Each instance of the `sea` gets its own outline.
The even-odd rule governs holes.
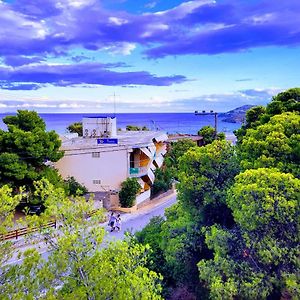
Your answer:
[[[117,119],[117,128],[125,129],[127,125],[145,126],[151,130],[155,130],[163,131],[169,134],[196,134],[204,126],[209,125],[214,127],[215,125],[214,115],[196,115],[193,113],[127,113],[107,114],[82,114],[78,113],[74,114],[68,113],[41,113],[40,116],[45,121],[47,130],[55,130],[57,133],[62,135],[67,133],[66,127],[75,122],[81,122],[83,117],[100,117],[115,116]],[[234,130],[239,129],[242,123],[232,123],[224,122],[222,117],[218,117],[217,122],[217,132],[223,132],[227,135],[232,135]],[[5,130],[6,126],[1,119],[8,115],[14,115],[14,113],[2,113],[0,116],[0,128]]]

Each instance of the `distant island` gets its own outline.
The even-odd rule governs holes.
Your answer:
[[[248,110],[256,105],[243,105],[243,106],[236,108],[225,113],[220,113],[218,117],[225,118],[221,120],[224,122],[233,123],[241,123],[244,121],[247,110]]]

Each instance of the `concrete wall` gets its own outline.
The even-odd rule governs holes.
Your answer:
[[[117,149],[103,152],[99,148],[100,156],[94,158],[91,150],[78,150],[68,151],[63,158],[58,161],[55,166],[63,177],[64,178],[71,176],[75,177],[77,181],[86,186],[89,192],[104,191],[119,189],[121,184],[128,177],[128,157],[126,149]],[[95,180],[100,180],[96,184]]]

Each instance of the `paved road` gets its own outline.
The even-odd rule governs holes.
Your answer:
[[[122,220],[121,229],[119,232],[110,232],[107,224],[102,225],[107,229],[107,234],[104,240],[104,244],[116,240],[120,240],[124,238],[124,234],[129,231],[133,233],[142,229],[147,225],[152,217],[157,216],[163,216],[165,209],[171,206],[175,203],[177,199],[175,194],[166,197],[167,200],[162,203],[158,204],[154,207],[141,209],[141,210],[135,213],[129,214],[125,214],[121,215]],[[9,264],[18,264],[22,262],[22,259],[18,259],[15,257],[7,263]],[[47,260],[49,253],[47,250],[42,250],[41,253],[42,257]]]
[[[119,240],[124,238],[124,234],[129,231],[133,233],[142,229],[147,225],[152,217],[157,216],[163,216],[165,209],[173,205],[176,201],[176,195],[170,195],[168,200],[163,203],[159,204],[155,207],[150,209],[144,209],[136,213],[132,214],[125,214],[123,219],[121,215],[122,220],[122,224],[120,232],[109,232],[108,226],[106,226],[108,233],[106,237],[106,241],[115,240]]]

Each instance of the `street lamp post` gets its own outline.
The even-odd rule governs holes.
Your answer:
[[[214,110],[210,110],[210,112],[206,112],[205,110],[201,111],[203,112],[195,111],[195,115],[214,115],[214,121],[215,135],[217,135],[217,119],[218,113],[213,111]]]

